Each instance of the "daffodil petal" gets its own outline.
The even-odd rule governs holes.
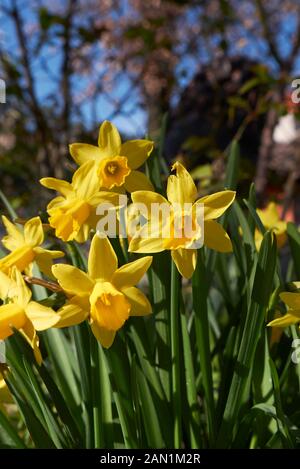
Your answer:
[[[171,251],[172,258],[175,263],[178,270],[182,276],[188,279],[192,277],[193,274],[196,267],[197,257],[197,251],[194,249],[185,249],[179,248]]]
[[[147,159],[153,150],[154,142],[147,140],[131,140],[122,144],[120,154],[123,156],[127,157],[129,166],[133,170],[138,168],[143,165],[143,164]]]
[[[128,176],[126,177],[124,185],[126,190],[130,193],[137,191],[154,191],[154,188],[152,184],[146,175],[140,171],[132,170]]]
[[[279,327],[283,328],[298,323],[300,320],[300,316],[298,317],[291,314],[285,314],[285,315],[279,318],[275,319],[267,324],[268,327]]]
[[[91,243],[88,261],[88,271],[91,278],[96,279],[101,279],[109,282],[117,268],[118,260],[116,255],[109,240],[106,236],[101,238],[98,234],[95,234]]]
[[[236,192],[227,190],[225,191],[221,191],[201,198],[197,200],[196,204],[204,204],[204,219],[209,220],[219,218],[229,207],[233,202],[235,198]]]
[[[76,304],[72,299],[59,309],[57,313],[60,317],[59,322],[54,326],[57,328],[62,328],[77,325],[83,322],[89,316],[89,312],[83,309],[80,304]]]
[[[13,328],[17,329],[21,329],[25,324],[27,320],[26,315],[23,309],[19,305],[12,303],[0,306],[0,340],[3,340],[13,334]]]
[[[85,163],[77,169],[73,176],[72,181],[72,185],[76,193],[77,197],[86,201],[98,192],[100,188],[100,182],[97,173],[95,169],[95,163],[92,161],[90,161]]]
[[[29,302],[31,298],[32,294],[30,290],[26,285],[22,275],[20,271],[15,267],[14,267],[12,271],[12,280],[15,282],[16,286],[16,295],[14,296],[16,303],[24,309],[25,309]]]
[[[56,191],[60,193],[64,196],[66,197],[72,193],[73,191],[72,185],[66,181],[54,178],[48,177],[50,178],[43,178],[40,180],[40,184],[49,189],[55,190]]]
[[[265,209],[257,209],[257,213],[259,216],[264,226],[268,229],[274,227],[278,222],[280,220],[279,215],[276,204],[274,202],[270,202]]]
[[[96,322],[92,322],[91,324],[91,328],[93,333],[95,337],[101,344],[104,348],[110,348],[114,341],[116,333],[115,331],[111,331],[101,327],[96,324]]]
[[[110,192],[101,190],[101,191],[94,194],[89,200],[89,204],[95,207],[97,207],[101,204],[110,204],[116,207],[119,207],[125,204],[126,204],[127,197],[114,192]]]
[[[151,314],[152,310],[151,304],[143,292],[135,287],[129,287],[131,288],[122,289],[122,293],[125,295],[131,306],[130,316],[143,316]]]
[[[191,176],[181,163],[177,162],[173,165],[172,170],[176,170],[176,175],[172,175],[168,177],[167,192],[167,196],[169,201],[173,204],[179,204],[183,206],[185,202],[186,203],[193,203],[197,196],[197,189],[193,180]]]
[[[2,239],[2,243],[8,250],[12,251],[17,248],[22,246],[24,243],[24,238],[23,234],[17,227],[17,226],[4,216],[2,216],[2,220],[7,232],[7,236],[6,236]]]
[[[165,198],[161,195],[155,192],[143,190],[139,190],[132,193],[131,197],[132,197],[133,204],[144,204],[147,210],[149,216],[151,216],[151,206],[152,208],[154,203],[155,204],[160,206],[164,205],[169,207],[170,205],[166,198]]]
[[[53,277],[52,272],[53,259],[56,259],[64,256],[64,253],[61,251],[53,251],[44,249],[40,247],[36,247],[35,249],[34,247],[35,256],[35,260],[38,266],[41,271],[42,272],[49,277]]]
[[[91,229],[95,229],[95,226],[91,226],[90,223],[89,224],[87,219],[87,223],[82,224],[78,232],[75,236],[74,238],[76,242],[81,243],[85,243],[89,238],[90,233]]]
[[[75,267],[70,265],[62,264],[55,264],[52,268],[52,272],[54,276],[58,281],[60,285],[66,293],[77,295],[82,295],[89,294],[92,290],[94,286],[93,282],[86,273]]]
[[[17,288],[16,284],[10,277],[5,274],[0,270],[0,297],[3,301],[7,299],[8,298],[13,298],[17,293]]]
[[[74,143],[69,146],[69,150],[71,155],[74,160],[79,166],[91,160],[96,161],[100,161],[105,155],[105,154],[100,147],[92,145],[83,143]]]
[[[36,217],[29,220],[25,223],[24,230],[24,235],[25,243],[28,245],[33,247],[38,246],[42,244],[44,240],[44,233],[42,225],[42,223],[39,217]]]
[[[209,248],[215,250],[219,252],[232,252],[232,244],[230,239],[228,235],[224,229],[220,224],[213,220],[209,220],[204,222],[204,244]]]
[[[279,295],[281,299],[281,300],[288,305],[288,307],[292,309],[293,310],[300,310],[300,293],[294,292],[296,293],[290,292],[283,292]]]
[[[146,223],[137,233],[131,240],[129,246],[128,251],[138,253],[152,253],[161,252],[165,250],[164,241],[162,237],[159,233],[156,228],[151,229],[151,224]]]
[[[42,356],[39,347],[39,339],[38,335],[37,335],[34,327],[30,320],[27,320],[26,324],[24,326],[21,331],[21,332],[31,347],[32,347],[36,361],[37,361],[38,365],[42,365]]]
[[[138,283],[149,268],[153,260],[152,256],[146,256],[124,265],[119,268],[115,272],[112,277],[112,282],[115,287],[119,289],[122,289],[134,286]]]
[[[58,314],[54,312],[51,308],[41,305],[37,302],[31,301],[27,306],[25,311],[27,316],[30,320],[37,331],[42,331],[50,328],[54,326],[60,319]]]
[[[121,145],[121,138],[119,133],[116,127],[112,123],[108,121],[104,121],[100,127],[98,140],[98,144],[100,148],[104,151],[107,157],[115,156],[120,155]]]
[[[51,210],[57,207],[62,206],[67,203],[66,198],[61,196],[58,196],[51,200],[47,206],[47,210],[49,214],[51,214]]]

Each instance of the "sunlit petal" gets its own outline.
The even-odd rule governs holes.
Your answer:
[[[106,157],[115,156],[120,155],[121,145],[121,139],[118,131],[116,127],[112,123],[108,121],[104,121],[100,127],[98,140],[98,144],[101,149],[105,152]]]
[[[88,271],[90,276],[94,279],[100,279],[108,281],[111,279],[118,266],[118,260],[109,240],[106,236],[101,238],[98,234],[94,235],[91,245],[88,262]]]
[[[120,154],[128,158],[129,165],[131,169],[136,169],[143,165],[153,150],[154,142],[147,140],[131,140],[124,143],[121,147]]]
[[[95,322],[91,322],[91,328],[93,333],[95,337],[101,344],[104,348],[110,348],[114,341],[116,333],[115,331],[111,331],[104,328],[98,326]]]
[[[154,188],[152,184],[146,175],[140,171],[132,170],[125,180],[125,189],[130,193],[137,191],[154,191]]]
[[[76,196],[81,199],[87,201],[100,189],[100,183],[99,179],[97,175],[95,163],[93,161],[89,161],[80,166],[73,175],[72,181],[72,185],[76,193]]]
[[[299,316],[295,316],[294,314],[286,314],[283,316],[279,318],[275,319],[267,324],[267,326],[272,327],[279,327],[284,328],[297,323],[300,321],[300,311],[298,311]]]
[[[172,204],[176,204],[193,203],[197,196],[197,189],[193,180],[191,176],[181,163],[177,162],[173,165],[172,170],[176,170],[176,175],[172,175],[168,177],[167,191],[167,195],[168,199]]]
[[[205,220],[209,220],[219,218],[229,207],[233,202],[235,198],[236,192],[227,190],[229,191],[221,191],[201,198],[197,200],[196,204],[204,204],[204,216]]]
[[[44,239],[44,233],[41,221],[39,217],[36,217],[29,220],[25,223],[24,230],[24,235],[25,243],[28,245],[33,247],[38,246],[43,243]]]
[[[197,251],[194,249],[183,249],[179,248],[171,251],[172,258],[175,263],[178,270],[182,276],[188,279],[192,277],[193,274],[196,267],[197,257]]]
[[[228,235],[224,229],[220,224],[213,220],[209,220],[204,222],[204,244],[209,248],[215,250],[219,252],[232,252],[232,244],[230,239]]]
[[[60,193],[64,196],[66,196],[70,195],[73,191],[72,185],[66,181],[54,178],[49,177],[47,178],[42,178],[40,181],[41,185],[42,185],[47,188],[50,189],[54,190]]]
[[[105,154],[98,146],[82,143],[74,143],[70,145],[69,146],[69,150],[71,155],[74,160],[79,166],[84,164],[85,162],[93,160],[96,161],[100,161],[103,156],[104,158]]]
[[[77,325],[83,322],[89,315],[89,311],[82,308],[82,306],[76,303],[76,299],[72,298],[72,299],[59,309],[57,313],[59,316],[59,322],[54,326],[57,328],[62,328]],[[88,297],[87,302],[88,304]]]
[[[41,305],[37,302],[31,301],[27,306],[25,311],[27,316],[30,320],[37,331],[40,331],[48,329],[54,326],[59,320],[59,315],[52,310],[51,308]]]
[[[24,243],[24,238],[23,234],[19,228],[13,223],[4,216],[2,216],[2,220],[7,232],[7,236],[2,237],[2,243],[7,249],[11,251],[17,248],[22,246]]]
[[[131,305],[130,316],[143,316],[151,314],[152,310],[151,304],[143,292],[135,287],[131,287],[122,290],[123,295],[124,294]]]
[[[121,289],[133,286],[138,283],[149,268],[152,262],[152,256],[146,256],[124,265],[118,269],[117,269],[112,278],[112,282],[117,288]]]
[[[62,264],[55,264],[52,268],[52,272],[54,276],[58,281],[60,285],[66,293],[77,295],[82,295],[89,294],[92,290],[94,286],[93,282],[86,273],[75,267],[70,265]]]
[[[13,334],[13,328],[18,329],[22,328],[25,324],[27,320],[26,315],[23,309],[19,305],[10,303],[12,304],[7,304],[0,306],[0,340],[3,340]]]

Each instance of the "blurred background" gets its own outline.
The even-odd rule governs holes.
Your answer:
[[[272,198],[280,203],[283,217],[299,220],[300,134],[300,104],[293,102],[292,93],[300,98],[300,94],[291,84],[300,74],[300,0],[50,0],[1,0],[0,77],[6,84],[6,104],[0,104],[0,188],[17,208],[34,212],[44,204],[45,190],[38,185],[38,178],[45,176],[64,177],[73,162],[68,156],[68,144],[77,141],[96,144],[99,125],[104,119],[112,120],[125,138],[151,137],[157,141],[162,122],[167,122],[163,158],[168,167],[175,158],[185,161],[203,191],[221,187],[228,146],[233,137],[241,142],[240,194],[247,193],[251,181],[255,181],[260,206]]]

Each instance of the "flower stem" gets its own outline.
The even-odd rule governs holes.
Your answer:
[[[177,449],[181,447],[182,435],[181,394],[180,389],[180,358],[179,347],[180,325],[179,321],[180,315],[179,307],[180,279],[175,263],[172,261],[171,272],[171,291],[170,314],[171,336],[172,380],[172,398],[174,421],[174,448]]]
[[[205,277],[204,254],[203,248],[198,251],[197,265],[192,279],[193,293],[193,303],[195,314],[195,321],[196,337],[200,360],[200,366],[202,375],[202,379],[206,403],[206,411],[208,423],[210,446],[213,446],[216,437],[215,430],[215,405],[213,393],[213,386],[211,360],[209,337],[209,329],[207,305],[207,299],[208,293],[207,282]]]
[[[94,448],[98,449],[103,447],[102,443],[101,432],[101,424],[100,420],[101,416],[100,388],[99,371],[99,357],[98,344],[95,338],[91,332],[90,335],[90,339],[91,361],[91,378],[92,398],[93,416],[93,420]]]

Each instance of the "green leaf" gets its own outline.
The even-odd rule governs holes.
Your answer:
[[[269,298],[271,294],[274,280],[277,257],[277,250],[275,238],[271,233],[267,232],[264,237],[260,250],[256,267],[254,279],[249,306],[236,362],[233,376],[229,392],[217,443],[218,447],[229,447],[234,437],[236,426],[244,399],[244,395],[251,370],[257,345],[262,329]]]
[[[239,172],[240,154],[240,150],[239,143],[235,140],[233,140],[230,147],[229,152],[228,160],[226,170],[224,186],[225,189],[236,190],[238,180]]]
[[[297,278],[300,278],[300,233],[298,229],[295,224],[294,224],[290,222],[287,225],[287,231],[288,239],[294,264],[295,271]]]

